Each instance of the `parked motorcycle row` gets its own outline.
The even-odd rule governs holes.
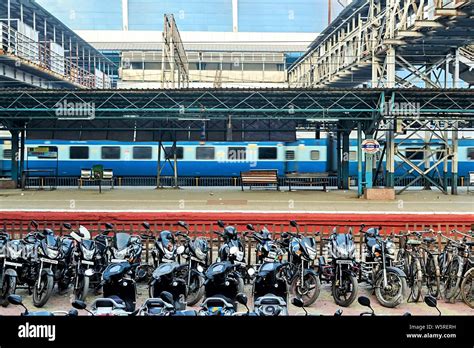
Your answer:
[[[263,316],[287,315],[290,295],[295,306],[304,308],[313,304],[319,296],[322,282],[330,283],[333,299],[341,307],[350,306],[357,297],[360,304],[370,307],[370,299],[357,296],[360,282],[368,283],[380,304],[391,309],[406,300],[419,301],[423,287],[427,288],[425,302],[431,307],[441,295],[451,302],[459,296],[473,309],[473,287],[472,232],[460,240],[448,239],[442,251],[437,253],[433,237],[423,237],[428,231],[382,236],[379,228],[367,228],[362,224],[360,231],[363,235],[363,252],[361,260],[356,260],[355,244],[352,232],[340,233],[334,230],[328,238],[320,238],[327,246],[329,258],[317,254],[316,236],[303,236],[296,221],[289,222],[294,231],[285,232],[276,240],[266,228],[257,231],[250,223],[245,232],[238,232],[236,228],[218,220],[219,231],[214,231],[223,241],[217,253],[217,261],[209,263],[211,250],[207,240],[201,237],[191,238],[188,224],[178,221],[179,231],[162,231],[155,237],[150,231],[150,224],[143,223],[144,232],[139,235],[116,231],[111,223],[93,238],[88,230],[81,225],[76,231],[70,224],[63,224],[68,234],[59,238],[50,228],[39,231],[37,222],[31,221],[33,230],[20,240],[11,240],[8,233],[0,232],[0,281],[1,287],[0,300],[5,307],[9,303],[22,304],[21,297],[14,295],[18,287],[28,288],[36,307],[43,307],[51,297],[55,284],[61,294],[72,288],[75,299],[73,307],[86,310],[93,315],[230,315],[245,314]],[[137,285],[141,280],[148,283],[149,298],[140,308],[136,307]],[[250,238],[255,241],[256,265],[246,264],[245,244]],[[153,240],[152,265],[142,262],[143,243],[146,239]],[[252,311],[247,306],[247,297],[243,292],[245,281],[252,283]],[[101,295],[88,308],[85,301],[90,290]],[[246,313],[237,313],[237,303],[247,307]],[[395,237],[404,241],[396,254]],[[199,303],[199,311],[186,309]]]

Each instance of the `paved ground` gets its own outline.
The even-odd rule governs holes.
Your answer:
[[[204,211],[269,211],[314,212],[391,212],[402,213],[406,212],[451,213],[474,213],[474,194],[461,190],[459,196],[445,195],[436,190],[429,191],[419,190],[411,190],[397,196],[395,201],[368,201],[357,198],[357,192],[353,190],[349,191],[335,191],[326,192],[311,190],[301,190],[293,192],[270,190],[255,190],[242,192],[236,188],[223,188],[215,187],[199,188],[165,189],[158,190],[149,188],[118,188],[111,190],[105,189],[101,195],[95,188],[77,189],[60,189],[52,191],[42,191],[0,190],[0,210],[22,210],[101,211],[177,211],[181,210]]]
[[[385,308],[379,305],[375,297],[371,295],[369,290],[362,284],[359,290],[359,295],[365,295],[370,297],[376,314],[381,315],[401,315],[408,311],[413,315],[438,315],[437,310],[427,306],[424,302],[414,303],[404,303],[393,309]],[[310,314],[327,315],[333,315],[337,309],[343,309],[343,315],[358,315],[366,309],[359,305],[356,300],[349,308],[342,308],[337,306],[332,299],[329,285],[325,284],[318,299],[312,306],[307,309]],[[474,315],[474,310],[470,308],[461,301],[451,304],[439,299],[439,307],[443,315]],[[55,292],[49,302],[42,308],[45,310],[67,310],[71,308],[70,302],[74,299],[71,293],[60,295]],[[22,311],[21,307],[17,307],[11,305],[6,308],[0,307],[0,315],[19,315]],[[139,296],[136,304],[140,305],[148,296],[147,286],[139,283]],[[21,289],[16,292],[24,297],[24,302],[29,310],[36,310],[32,303],[31,296],[27,296],[27,291]],[[289,309],[291,315],[299,314],[303,314],[302,310],[291,305]],[[250,299],[251,287],[246,285],[246,291]],[[89,295],[87,302],[92,303],[94,297]],[[81,315],[88,314],[82,311]],[[242,312],[245,308],[239,308]],[[252,303],[249,304],[252,309]],[[192,308],[198,309],[197,306]]]

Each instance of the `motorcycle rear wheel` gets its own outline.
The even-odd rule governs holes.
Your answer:
[[[0,297],[0,305],[3,307],[7,307],[9,304],[8,300],[8,296],[15,293],[16,287],[16,277],[10,276],[5,276],[4,281],[3,279],[2,293]]]
[[[47,302],[51,296],[53,290],[54,282],[53,276],[46,273],[42,273],[40,280],[40,285],[39,290],[37,282],[35,282],[33,292],[33,303],[35,307],[43,307]]]
[[[204,295],[204,290],[205,290],[203,285],[204,281],[203,277],[195,273],[191,275],[191,282],[190,286],[188,290],[187,300],[187,304],[190,306],[194,305],[200,301]]]

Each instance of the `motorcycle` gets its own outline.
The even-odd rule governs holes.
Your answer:
[[[108,264],[102,275],[102,280],[101,284],[103,288],[103,296],[106,298],[111,299],[118,305],[114,306],[127,312],[132,312],[135,310],[137,293],[135,280],[133,275],[133,271],[139,264],[132,264],[127,261],[119,261]]]
[[[141,266],[141,259],[143,247],[142,244],[141,237],[137,235],[131,235],[128,233],[122,232],[118,232],[112,239],[112,244],[110,247],[110,263],[120,263],[126,261],[133,265],[132,274],[133,278],[137,280],[143,280],[146,276],[146,272]]]
[[[321,287],[319,276],[312,268],[316,255],[316,241],[314,237],[305,237],[300,234],[298,223],[293,220],[289,224],[297,229],[297,233],[287,232],[282,233],[281,239],[279,243],[288,253],[289,266],[285,268],[285,274],[287,281],[290,285],[291,293],[303,300],[305,306],[309,306],[315,302],[319,295]]]
[[[363,259],[360,265],[360,271],[359,276],[360,280],[369,283],[374,288],[376,297],[380,304],[385,307],[393,308],[402,303],[406,296],[408,287],[405,272],[401,269],[394,266],[395,262],[395,245],[390,237],[382,238],[378,228],[370,228],[366,231],[363,230],[366,225],[361,225],[360,233],[364,233],[364,248]]]
[[[33,303],[36,307],[40,307],[44,306],[51,296],[55,282],[57,282],[59,291],[63,292],[67,290],[71,277],[71,263],[73,244],[72,239],[68,238],[61,239],[60,237],[54,235],[54,233],[51,229],[45,228],[43,232],[37,235],[39,240],[37,249],[38,253],[38,258],[36,264],[36,280],[33,291]]]
[[[331,257],[331,261],[328,265],[323,255],[319,259],[319,272],[321,279],[331,283],[332,295],[335,301],[339,306],[346,307],[350,306],[357,297],[358,287],[357,276],[359,272],[358,264],[355,259],[355,246],[351,229],[348,234],[340,234],[334,229],[332,235],[327,239],[322,239],[329,242],[328,250]]]
[[[204,280],[205,282],[204,271],[208,265],[208,254],[210,249],[207,240],[203,238],[199,238],[191,239],[189,236],[189,227],[184,221],[179,221],[178,225],[185,229],[187,233],[178,232],[177,235],[185,239],[184,251],[181,255],[187,260],[186,279],[186,283],[187,293],[186,298],[188,305],[192,306],[199,302],[204,294]]]
[[[15,292],[16,284],[16,272],[15,268],[22,265],[13,261],[17,258],[17,248],[15,248],[15,245],[10,245],[10,235],[4,231],[0,231],[0,260],[1,264],[0,275],[0,304],[5,308],[8,304],[7,297]],[[13,254],[9,258],[9,254]]]
[[[259,232],[256,232],[254,226],[248,223],[247,229],[252,232],[252,236],[255,240],[257,242],[255,252],[256,250],[256,261],[258,266],[266,262],[282,261],[283,254],[277,244],[273,240],[270,233],[266,227],[262,228]]]
[[[236,229],[232,226],[225,226],[223,221],[219,220],[216,224],[224,230],[222,232],[218,231],[213,232],[221,237],[222,237],[224,241],[218,251],[218,262],[229,261],[234,264],[245,266],[245,252],[244,247]]]
[[[73,291],[76,299],[81,300],[85,300],[86,297],[89,290],[90,278],[94,275],[96,267],[95,264],[97,250],[95,241],[91,239],[91,233],[84,227],[80,225],[78,231],[71,231],[70,236],[76,241],[76,246],[73,254],[74,256],[75,274],[74,272]],[[63,224],[67,229],[71,230],[72,226],[69,224]]]
[[[160,264],[165,263],[175,262],[177,257],[177,247],[174,235],[169,230],[164,230],[160,232],[158,237],[155,241],[153,250],[151,252],[152,255],[154,268],[156,269]],[[149,231],[149,225],[147,225]]]

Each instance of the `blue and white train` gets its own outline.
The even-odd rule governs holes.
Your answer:
[[[327,139],[303,139],[293,142],[178,142],[176,150],[178,172],[180,176],[195,177],[238,177],[242,171],[254,169],[277,169],[280,176],[287,172],[336,172],[336,166],[334,142]],[[50,175],[46,169],[57,169],[58,176],[71,177],[80,175],[81,168],[90,168],[94,165],[102,165],[106,169],[112,169],[115,176],[126,177],[155,176],[157,172],[158,152],[157,142],[79,141],[49,140],[26,140],[25,169],[46,170],[43,174],[39,171],[37,175]],[[459,176],[468,176],[468,171],[474,171],[474,139],[461,139],[458,146]],[[3,138],[0,142],[0,176],[9,176],[11,172],[11,141]],[[411,147],[417,140],[405,140],[398,148],[414,161],[422,161],[423,153],[414,151]],[[355,139],[350,139],[350,176],[357,176],[357,144]],[[171,143],[164,143],[165,151],[161,151],[163,170],[162,175],[172,175],[172,166],[164,164],[165,156],[171,153]],[[407,166],[396,168],[395,176],[406,174]]]

